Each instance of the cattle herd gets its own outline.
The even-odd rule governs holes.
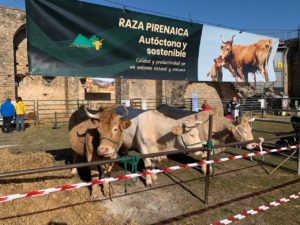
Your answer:
[[[268,72],[268,67],[267,63],[272,47],[272,39],[262,39],[255,43],[247,45],[234,45],[233,42],[235,35],[233,35],[231,41],[224,41],[222,37],[222,41],[221,52],[219,56],[215,59],[210,71],[206,76],[211,76],[213,81],[222,81],[223,77],[223,73],[222,68],[229,70],[231,74],[232,74],[236,81],[248,81],[248,73],[252,74],[254,82],[256,82],[256,72],[259,71],[265,81],[269,81]]]
[[[211,112],[206,112],[191,113],[168,106],[161,107],[156,110],[141,111],[124,107],[124,113],[119,113],[121,108],[102,111],[89,111],[83,106],[82,106],[71,115],[69,123],[69,141],[74,154],[74,163],[89,161],[87,162],[97,161],[105,159],[116,159],[119,148],[135,149],[142,155],[151,153],[164,152],[179,149],[200,148],[205,144],[208,138],[209,115],[214,114],[214,119],[212,133],[212,139],[214,144],[218,144],[227,143],[235,141],[241,141],[254,140],[248,118],[244,117],[238,123],[228,120]],[[114,164],[105,164],[100,167],[94,166],[89,168],[92,180],[98,179],[105,176],[109,176]],[[163,157],[144,158],[145,170],[149,170],[157,166]],[[92,192],[92,196],[97,198],[102,193],[107,194],[107,187],[101,186],[101,191],[99,185],[93,185]],[[146,185],[150,187],[157,178],[155,175],[146,175]],[[206,152],[200,151],[194,154],[206,158]],[[250,149],[255,148],[257,144],[248,144],[245,148]],[[220,153],[226,149],[217,149],[215,153]],[[206,172],[205,165],[202,168],[204,175]],[[75,174],[78,170],[73,168],[72,173]]]

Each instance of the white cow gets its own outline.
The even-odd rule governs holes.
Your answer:
[[[201,123],[195,115],[187,116],[177,120],[165,116],[161,113],[155,110],[150,110],[140,114],[131,120],[131,126],[127,129],[123,131],[123,144],[127,149],[133,148],[137,149],[142,155],[152,153],[162,152],[179,149],[199,148],[203,146],[201,141],[198,127]],[[146,169],[150,169],[155,167],[155,162],[160,162],[161,159],[167,156],[162,157],[144,158],[144,164]],[[153,180],[157,180],[157,175],[146,175],[146,185],[151,187]]]

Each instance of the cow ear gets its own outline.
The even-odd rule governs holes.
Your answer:
[[[121,119],[120,126],[122,130],[125,129],[127,129],[132,123],[130,120],[126,119]]]
[[[182,133],[182,127],[178,125],[174,127],[171,129],[171,132],[176,135],[181,135]]]
[[[97,128],[98,127],[100,122],[99,119],[95,119],[91,118],[88,120],[88,124],[89,128]]]
[[[254,122],[255,121],[255,117],[253,117],[249,119],[249,122]]]
[[[89,120],[85,121],[79,124],[78,126],[78,130],[77,131],[78,135],[83,135],[87,132],[88,126],[88,121]]]
[[[78,125],[79,126],[78,128],[78,132],[77,130],[78,135],[84,135],[87,131],[89,129],[93,129],[97,128],[99,124],[99,120],[94,119],[90,119],[88,120],[83,122]]]
[[[230,124],[227,125],[227,129],[232,132],[233,131],[236,129],[236,126],[230,123]]]

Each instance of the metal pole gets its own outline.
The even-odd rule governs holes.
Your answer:
[[[210,165],[206,165],[206,175],[205,192],[205,204],[208,204],[209,186],[210,170]],[[209,121],[208,138],[208,142],[211,141],[212,133],[213,117],[213,115],[209,115]],[[211,149],[209,149],[211,148],[207,149],[207,160],[210,160],[211,156]]]
[[[37,99],[37,115],[36,113],[37,121],[37,125],[38,127],[40,123],[39,112],[39,102]]]
[[[300,136],[298,135],[297,134],[298,142],[298,170],[297,173],[299,177],[300,174]]]
[[[297,152],[297,150],[295,151],[284,160],[276,167],[270,172],[269,171],[269,175],[270,175],[279,168],[287,161]],[[299,172],[299,167],[298,169],[298,174]]]

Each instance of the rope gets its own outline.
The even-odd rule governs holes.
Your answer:
[[[107,140],[117,145],[118,147],[120,144],[120,143],[113,140],[109,138],[103,137],[99,139],[102,140]]]
[[[189,146],[194,146],[200,144],[202,144],[202,141],[191,144],[186,144],[184,140],[182,134],[180,137],[184,146],[184,150],[189,150],[188,149]],[[189,152],[185,151],[185,154],[189,154],[187,153]]]
[[[12,201],[16,199],[46,195],[51,193],[77,189],[85,187],[113,182],[131,179],[152,174],[166,173],[182,169],[192,168],[204,165],[218,163],[222,163],[228,161],[237,160],[247,158],[258,155],[262,156],[263,155],[278,152],[290,150],[300,148],[300,144],[296,145],[274,149],[268,149],[264,151],[260,152],[260,151],[256,152],[248,153],[240,155],[232,156],[224,158],[218,158],[214,160],[206,160],[198,162],[173,166],[161,169],[154,169],[142,172],[114,177],[104,178],[105,179],[96,180],[88,182],[83,182],[75,184],[72,184],[44,189],[27,192],[20,194],[15,194],[4,196],[0,196],[0,203],[5,202]]]
[[[130,164],[131,166],[131,174],[139,172],[137,170],[138,164],[140,157],[137,155],[133,155],[130,160],[128,156],[126,156],[118,157],[120,161],[120,162],[124,164],[124,167],[125,175],[127,175],[127,165]],[[124,180],[124,191],[126,196],[128,192],[127,187],[128,189],[128,180]],[[134,184],[137,182],[137,177],[135,179],[131,179],[130,181],[133,185]]]

